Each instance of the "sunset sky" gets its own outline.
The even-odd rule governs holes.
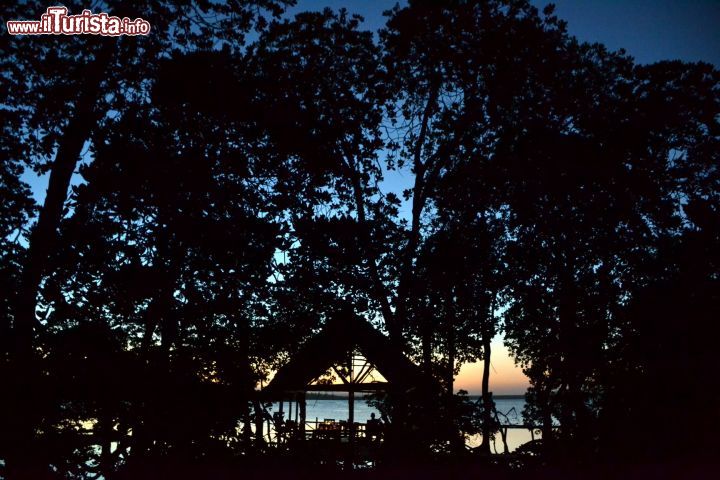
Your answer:
[[[490,389],[497,395],[506,395],[523,394],[528,387],[528,379],[514,363],[502,341],[502,337],[496,337],[492,345],[490,380]],[[481,394],[482,363],[478,363],[466,364],[462,367],[455,384],[456,389],[462,389],[467,391],[471,394]]]
[[[640,63],[648,63],[668,59],[681,59],[687,61],[706,61],[720,66],[720,1],[704,0],[685,1],[681,0],[555,0],[556,13],[559,17],[568,21],[568,31],[583,41],[603,43],[611,49],[623,48]],[[527,387],[527,379],[519,368],[515,366],[500,338],[496,337],[493,346],[491,378],[491,389],[496,394],[514,394],[523,393]],[[472,393],[480,393],[482,370],[481,364],[468,364],[463,367],[456,381],[456,386]],[[541,7],[550,2],[532,1],[534,5]]]
[[[612,50],[623,48],[640,63],[650,63],[661,60],[678,59],[689,61],[706,61],[720,66],[720,0],[555,0],[556,15],[568,22],[568,31],[583,41],[603,43]],[[493,343],[491,378],[491,390],[496,394],[523,394],[528,385],[527,378],[517,366],[502,343],[502,337],[498,336]],[[385,20],[381,12],[392,7],[397,2],[385,0],[357,0],[349,1],[315,0],[300,0],[290,13],[311,9],[334,8],[344,5],[350,11],[364,16],[366,28],[375,30],[382,27]],[[482,367],[480,363],[463,365],[456,382],[456,388],[466,390],[471,394],[479,394],[481,389]],[[384,186],[387,190],[398,192],[410,186],[412,175],[408,172],[390,172]],[[532,4],[540,8],[552,2],[531,0]]]

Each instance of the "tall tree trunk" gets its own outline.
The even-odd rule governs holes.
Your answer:
[[[87,66],[73,114],[60,141],[50,174],[43,206],[39,214],[37,223],[30,235],[28,253],[21,277],[21,285],[15,325],[16,351],[26,353],[32,350],[33,331],[36,324],[35,308],[37,295],[48,257],[53,251],[70,183],[84,144],[88,139],[100,116],[96,109],[101,83],[105,74],[113,48],[110,43],[100,49],[95,62]]]
[[[42,394],[36,391],[39,383],[37,360],[34,354],[34,335],[37,324],[36,303],[42,277],[54,248],[72,175],[79,160],[83,145],[88,139],[99,118],[96,107],[100,91],[100,85],[106,72],[114,47],[114,42],[105,42],[98,52],[95,61],[87,66],[84,72],[74,110],[58,146],[50,174],[44,203],[30,237],[27,256],[22,271],[13,327],[13,374],[9,390],[14,392],[10,407],[13,411],[13,424],[7,425],[4,434],[12,438],[6,462],[10,478],[33,470],[37,452],[34,446],[35,428],[41,414],[38,402]]]
[[[176,282],[177,271],[168,252],[168,242],[169,237],[166,229],[162,229],[158,241],[158,255],[156,261],[162,269],[155,294],[144,314],[144,335],[141,341],[140,353],[146,375],[152,379],[156,379],[157,371],[165,375],[169,374],[170,366],[169,350],[174,340],[171,335],[167,333],[167,327],[169,320],[173,313],[174,289]],[[141,469],[153,441],[161,427],[158,414],[162,409],[164,402],[162,395],[166,393],[164,388],[146,390],[136,406],[137,412],[133,422],[131,445],[131,452],[128,463]],[[156,352],[154,348],[154,337],[159,326],[161,335],[160,357],[156,356]]]
[[[366,200],[363,191],[363,185],[360,173],[356,167],[356,163],[353,156],[349,153],[349,149],[346,149],[344,167],[347,176],[352,186],[354,199],[358,217],[358,221],[362,228],[360,230],[360,236],[368,255],[368,263],[370,278],[372,282],[372,290],[380,306],[381,312],[392,341],[398,335],[397,324],[395,317],[390,305],[388,292],[381,279],[380,273],[377,264],[377,258],[371,237],[366,214]]]
[[[403,330],[407,321],[406,317],[414,269],[414,264],[420,239],[420,232],[421,218],[427,196],[428,183],[426,176],[428,165],[428,160],[423,161],[423,151],[430,126],[430,120],[437,103],[442,79],[436,76],[432,81],[423,112],[419,133],[414,146],[413,157],[413,170],[415,175],[413,189],[411,226],[405,251],[402,254],[402,262],[398,281],[397,302],[392,328],[388,329],[391,340],[397,345],[404,347]]]
[[[492,417],[493,403],[492,394],[489,390],[489,383],[491,359],[491,340],[489,332],[484,328],[483,334],[483,362],[482,389],[483,415],[482,438],[482,442],[479,448],[480,452],[486,454],[491,454],[490,444],[491,442],[493,415]]]

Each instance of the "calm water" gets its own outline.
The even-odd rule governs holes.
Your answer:
[[[338,421],[348,419],[348,400],[323,399],[321,400],[307,400],[306,415],[308,423],[317,420],[321,422],[326,419],[331,419]],[[497,398],[495,401],[498,412],[506,415],[508,424],[518,425],[522,424],[522,413],[525,403],[524,398]],[[520,445],[531,440],[531,434],[528,430],[520,429],[508,429],[508,446],[511,452]],[[381,417],[376,409],[368,406],[365,400],[355,399],[354,414],[356,422],[365,423],[370,417],[371,413],[375,413],[376,417]],[[467,444],[473,447],[479,445],[482,437],[478,435],[468,439]],[[503,448],[501,437],[497,435],[495,439],[495,445],[498,452],[502,454]],[[288,417],[288,404],[285,402],[284,409],[285,417]],[[279,410],[279,404],[273,404],[272,413]],[[507,420],[501,415],[500,420],[504,424]],[[293,406],[293,419],[296,413]],[[539,434],[534,437],[539,439]]]

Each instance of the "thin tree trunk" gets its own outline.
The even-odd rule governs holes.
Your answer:
[[[454,377],[455,373],[456,355],[455,322],[452,313],[447,313],[447,320],[448,363],[446,383],[447,385],[446,397],[447,405],[447,423],[449,426],[449,432],[452,451],[461,451],[464,447],[464,440],[457,427],[455,413]],[[452,299],[451,293],[446,300],[449,311],[452,308],[450,306]]]
[[[238,355],[241,363],[240,368],[240,384],[242,400],[245,407],[243,411],[243,440],[246,446],[250,445],[252,437],[252,420],[251,405],[252,395],[255,387],[252,383],[252,373],[250,363],[250,350],[249,346],[250,342],[249,333],[250,328],[246,318],[239,318],[236,324],[239,334],[239,350]],[[282,400],[280,406],[282,412]]]
[[[491,361],[491,343],[495,333],[495,318],[494,314],[496,298],[496,294],[494,291],[491,296],[490,310],[484,324],[481,329],[483,348],[483,366],[482,387],[483,415],[482,442],[480,446],[480,453],[491,454],[490,446],[492,431],[492,425],[494,405],[492,394],[489,390],[489,385]]]
[[[550,406],[550,393],[548,387],[545,385],[538,385],[538,392],[539,395],[538,400],[542,413],[542,422],[541,431],[543,448],[546,454],[551,454],[553,449],[554,441],[554,436],[552,426],[552,412]]]
[[[452,414],[452,407],[454,396],[454,374],[456,350],[454,331],[454,326],[452,320],[448,317],[448,330],[447,334],[448,350],[448,363],[446,375],[447,394],[449,411]]]
[[[306,419],[307,414],[306,409],[306,392],[301,392],[299,399],[300,403],[299,404],[299,423],[298,425],[299,439],[305,441]]]
[[[358,217],[358,221],[361,226],[360,234],[365,248],[368,254],[368,266],[375,296],[379,303],[386,326],[390,334],[391,339],[399,333],[396,328],[397,324],[388,299],[389,297],[387,290],[381,280],[380,273],[377,266],[377,260],[372,243],[366,215],[365,202],[360,175],[354,164],[353,157],[348,150],[345,154],[346,159],[344,167],[353,189],[353,195]]]
[[[492,413],[493,405],[492,394],[489,390],[489,383],[491,359],[491,341],[490,336],[486,330],[483,334],[483,365],[482,388],[483,415],[482,442],[479,448],[480,452],[486,454],[491,454],[490,446],[492,431]]]
[[[259,447],[264,443],[263,433],[264,427],[264,412],[259,400],[254,400],[255,420],[255,434],[256,446]]]
[[[430,125],[430,120],[438,98],[441,83],[439,78],[435,78],[432,83],[423,112],[420,131],[414,147],[413,158],[413,168],[415,176],[413,190],[411,226],[406,248],[404,252],[398,283],[397,300],[397,305],[395,313],[393,330],[389,330],[392,342],[403,345],[402,334],[406,321],[407,303],[411,288],[413,268],[418,246],[420,239],[420,226],[421,218],[427,196],[427,188],[428,184],[426,177],[427,161],[423,162],[422,155],[423,149]],[[393,336],[400,337],[393,340]]]

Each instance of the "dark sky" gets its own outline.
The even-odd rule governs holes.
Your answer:
[[[704,60],[720,66],[720,0],[555,0],[556,12],[559,17],[568,21],[569,32],[584,41],[604,43],[613,50],[624,48],[641,63],[649,63],[663,59],[680,59],[688,61]],[[321,9],[326,6],[337,8],[344,6],[350,11],[364,15],[368,29],[377,29],[385,23],[381,12],[392,7],[397,2],[390,0],[300,0],[292,12]],[[530,0],[533,4],[541,9],[550,2],[546,0]]]
[[[568,31],[582,41],[603,43],[612,50],[623,48],[640,63],[649,63],[669,59],[679,59],[687,61],[705,60],[720,67],[720,0],[555,0],[556,15],[568,22]],[[320,10],[327,6],[336,9],[345,6],[351,13],[357,13],[365,17],[365,27],[374,31],[380,28],[386,23],[382,13],[395,5],[397,0],[298,0],[298,5],[288,11],[288,15],[307,10]],[[400,171],[386,172],[382,190],[400,192],[412,184],[412,174]],[[540,10],[550,2],[546,0],[530,0]],[[409,214],[410,206],[404,203],[401,208],[401,214]]]
[[[613,50],[624,48],[641,63],[649,63],[665,59],[681,59],[687,61],[707,61],[720,67],[720,0],[555,0],[557,16],[568,21],[568,30],[581,40],[604,43]],[[533,0],[535,6],[542,6],[549,2]]]
[[[612,50],[624,48],[641,63],[649,63],[663,59],[680,59],[688,61],[704,60],[720,66],[720,0],[555,0],[557,16],[568,21],[569,32],[584,41],[605,43]],[[299,0],[298,5],[287,12],[291,14],[304,10],[316,10],[328,6],[335,9],[345,6],[349,11],[363,15],[366,20],[366,28],[376,30],[382,27],[385,21],[382,13],[397,3],[392,0]],[[44,198],[47,178],[38,178],[28,172],[24,178],[31,184],[35,196],[39,201]],[[531,0],[533,4],[541,8],[550,2],[544,0]],[[404,180],[397,178],[392,183],[402,184]]]

